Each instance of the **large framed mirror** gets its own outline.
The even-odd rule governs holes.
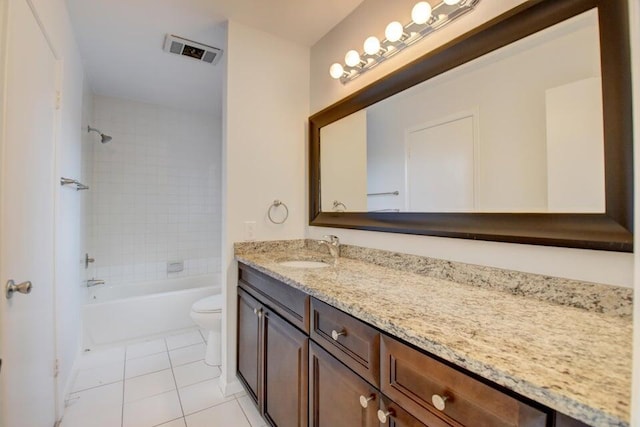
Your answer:
[[[633,250],[633,148],[629,36],[627,0],[532,0],[496,18],[310,117],[310,225],[317,226],[629,252]]]

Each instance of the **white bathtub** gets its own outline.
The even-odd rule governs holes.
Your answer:
[[[202,298],[221,292],[219,276],[211,275],[199,276],[128,285],[99,285],[89,289],[89,301],[83,308],[84,338],[84,349],[151,336],[196,326],[190,317],[190,310],[193,303]]]

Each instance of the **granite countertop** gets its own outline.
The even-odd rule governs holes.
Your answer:
[[[280,248],[274,251],[236,253],[237,260],[305,292],[420,348],[540,403],[596,427],[629,425],[631,379],[632,323],[630,318],[607,315],[501,291],[463,284],[373,264],[356,259],[340,258],[338,266],[319,269],[306,269],[286,267],[277,264],[285,260],[318,260],[323,254],[303,248]]]

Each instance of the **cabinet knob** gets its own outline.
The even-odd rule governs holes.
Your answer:
[[[376,395],[372,394],[367,397],[363,395],[362,394],[359,398],[360,405],[364,408],[367,408],[370,401],[374,400]]]
[[[384,424],[386,424],[389,418],[393,418],[395,415],[394,411],[390,409],[386,411],[380,410],[377,411],[377,416],[380,422]]]
[[[257,315],[258,318],[259,316],[259,319],[262,315],[262,309],[254,308],[253,311],[253,313]]]
[[[445,408],[445,404],[446,402],[449,398],[449,396],[441,396],[437,394],[433,394],[435,395],[432,395],[432,403],[435,408],[440,411],[443,411]]]
[[[333,330],[331,331],[331,335],[333,339],[333,340],[338,341],[339,337],[342,336],[346,336],[346,331],[343,329],[338,332],[339,331]]]

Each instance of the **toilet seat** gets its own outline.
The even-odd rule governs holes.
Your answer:
[[[192,307],[192,312],[203,313],[211,313],[220,312],[222,309],[222,295],[218,294],[212,296],[201,299],[194,303]]]

